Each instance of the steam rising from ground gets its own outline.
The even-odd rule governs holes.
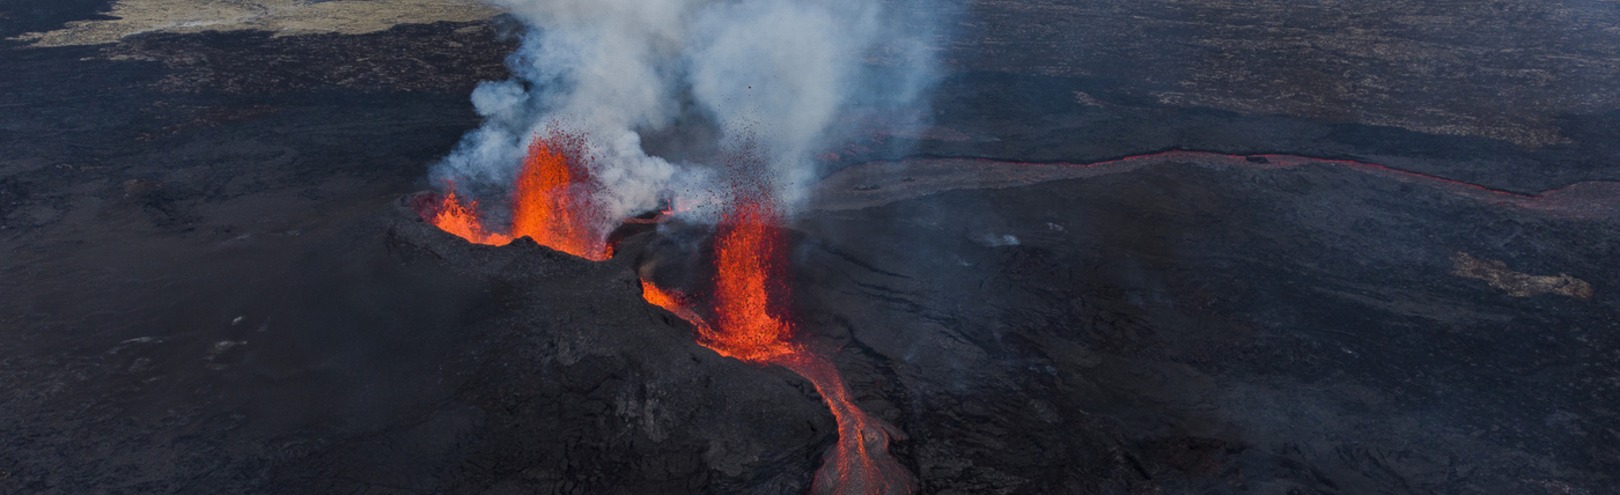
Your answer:
[[[480,84],[471,99],[486,123],[466,136],[457,148],[434,169],[434,178],[453,182],[458,190],[495,199],[508,188],[533,138],[553,124],[589,137],[594,179],[601,183],[594,201],[616,219],[658,207],[666,199],[701,204],[722,196],[717,179],[725,172],[714,163],[674,162],[645,153],[643,135],[697,136],[713,149],[753,148],[768,176],[752,178],[770,185],[788,212],[801,200],[808,182],[819,174],[812,157],[841,137],[832,128],[867,114],[904,119],[923,114],[924,98],[935,77],[933,51],[937,11],[919,0],[874,1],[868,0],[488,0],[529,27],[519,51],[507,59],[514,79]]]

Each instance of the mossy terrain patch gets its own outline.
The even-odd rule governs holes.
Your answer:
[[[267,31],[282,35],[321,33],[361,34],[382,31],[398,25],[446,21],[453,22],[470,22],[488,19],[497,14],[496,10],[474,0],[392,0],[385,2],[354,0],[311,2],[304,0],[262,0],[240,1],[212,0],[123,0],[113,5],[106,18],[71,22],[57,30],[23,34],[15,38],[42,47],[109,44],[137,34],[158,32],[181,33],[252,30]]]

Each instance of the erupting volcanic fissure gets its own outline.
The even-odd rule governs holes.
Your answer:
[[[705,318],[686,296],[642,280],[643,298],[694,325],[698,343],[721,355],[754,364],[782,366],[809,381],[828,406],[836,421],[838,440],[813,480],[813,492],[828,494],[884,494],[911,493],[913,477],[888,453],[889,442],[899,431],[859,409],[833,363],[795,339],[793,323],[783,315],[788,294],[781,219],[770,194],[761,188],[738,187],[729,212],[722,217],[715,236],[713,288]],[[613,251],[591,200],[588,148],[581,137],[554,132],[548,138],[536,138],[515,181],[511,202],[511,225],[507,233],[491,232],[480,215],[477,201],[462,199],[451,186],[422,216],[446,232],[478,244],[503,245],[522,235],[561,252],[597,261],[611,259]]]
[[[609,221],[593,203],[591,190],[595,187],[590,168],[592,156],[585,136],[568,133],[554,128],[544,136],[535,136],[515,181],[510,199],[511,223],[506,233],[492,232],[480,215],[477,201],[463,202],[451,185],[431,213],[424,213],[424,217],[440,229],[474,243],[493,245],[504,245],[519,237],[528,237],[540,244],[568,254],[596,261],[611,259],[613,248],[606,240]]]
[[[934,44],[955,7],[922,0],[914,2],[738,0],[670,0],[651,5],[639,0],[488,0],[527,29],[517,52],[507,60],[512,78],[479,84],[472,94],[473,107],[485,121],[435,167],[435,176],[455,181],[457,188],[438,197],[422,196],[422,216],[443,230],[475,243],[500,245],[524,236],[558,251],[593,260],[613,258],[613,235],[640,230],[622,226],[677,217],[716,226],[712,257],[682,269],[713,272],[699,280],[703,289],[685,294],[645,283],[645,299],[693,323],[697,342],[723,356],[758,365],[780,365],[810,380],[836,416],[840,441],[815,483],[821,493],[909,493],[912,477],[885,453],[892,430],[858,409],[833,365],[797,334],[789,313],[782,219],[802,203],[822,164],[811,158],[824,147],[852,136],[847,122],[874,116],[911,125],[927,120],[930,89],[943,77]],[[494,176],[511,194],[486,196]],[[555,132],[557,121],[590,136]],[[661,208],[657,218],[632,219]],[[543,137],[525,140],[539,128]],[[521,158],[520,171],[507,175]]]
[[[740,200],[722,222],[715,243],[715,274],[711,309],[715,317],[712,325],[698,314],[684,296],[642,279],[643,299],[672,313],[696,326],[699,343],[720,354],[751,363],[780,365],[808,380],[830,408],[837,424],[838,442],[828,454],[812,485],[815,493],[842,494],[883,494],[910,493],[914,484],[910,475],[888,452],[888,443],[899,431],[859,409],[833,363],[793,339],[793,325],[774,311],[782,302],[771,298],[787,296],[783,266],[782,236],[773,207],[767,202]]]

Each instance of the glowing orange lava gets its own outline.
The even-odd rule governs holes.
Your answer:
[[[593,184],[590,177],[588,145],[582,136],[564,133],[554,129],[548,137],[535,139],[515,181],[512,197],[512,223],[507,233],[493,232],[486,227],[478,212],[476,202],[463,203],[451,187],[428,220],[442,230],[477,244],[504,245],[519,237],[528,237],[540,244],[568,254],[596,261],[612,258],[613,249],[606,239],[605,224],[601,211],[593,206],[590,195]]]
[[[448,233],[455,235],[473,243],[491,245],[503,245],[509,243],[513,238],[507,235],[488,232],[483,226],[478,216],[476,200],[463,205],[452,187],[445,195],[430,220],[435,226]]]
[[[694,312],[687,307],[683,296],[660,288],[643,278],[641,282],[644,300],[654,305],[662,308],[689,322],[698,328],[700,332],[710,331],[706,323]]]
[[[909,472],[890,455],[888,448],[891,438],[901,436],[897,430],[878,419],[870,416],[855,404],[839,372],[829,361],[810,354],[798,354],[777,363],[810,381],[834,415],[838,433],[838,442],[824,457],[824,463],[813,480],[812,492],[817,494],[868,495],[909,494],[915,487]]]
[[[716,239],[715,286],[712,309],[718,325],[710,325],[692,309],[683,295],[660,288],[646,280],[642,281],[643,297],[646,301],[667,310],[696,326],[699,343],[721,355],[756,364],[770,364],[782,358],[802,352],[801,347],[791,341],[792,325],[772,314],[769,307],[771,292],[785,289],[780,284],[782,274],[779,266],[780,232],[766,220],[772,216],[766,206],[742,205],[722,222]]]
[[[723,355],[750,362],[763,363],[798,352],[800,348],[788,340],[792,333],[791,325],[773,314],[769,306],[771,293],[784,291],[781,249],[782,241],[780,230],[769,223],[775,218],[769,207],[762,204],[744,202],[722,221],[716,240],[714,313],[718,324],[712,331],[700,335],[700,343]]]
[[[781,232],[773,224],[777,217],[768,205],[742,201],[722,223],[716,241],[714,312],[718,325],[709,325],[690,305],[683,295],[660,288],[643,279],[643,299],[695,325],[699,343],[722,355],[757,364],[776,364],[808,380],[827,404],[836,421],[839,442],[827,453],[813,483],[813,492],[820,494],[856,495],[907,494],[914,488],[911,475],[888,454],[889,441],[898,431],[861,410],[851,398],[847,387],[833,364],[792,340],[793,326],[771,311],[772,295],[785,296]]]
[[[596,261],[612,258],[612,248],[606,242],[597,209],[591,204],[588,153],[581,137],[554,133],[550,139],[536,139],[531,146],[523,167],[517,179],[513,200],[512,236],[528,236],[538,243],[572,255]]]

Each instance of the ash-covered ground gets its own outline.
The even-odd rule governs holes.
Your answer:
[[[813,340],[843,346],[835,360],[862,406],[907,433],[894,452],[930,493],[1610,493],[1620,470],[1620,263],[1620,110],[1615,10],[1610,2],[1508,2],[1489,4],[1388,1],[1350,5],[1155,1],[1072,6],[1035,2],[975,1],[943,50],[952,70],[935,95],[935,127],[922,133],[851,121],[856,139],[827,156],[833,171],[792,226],[794,313]],[[809,385],[789,372],[726,360],[694,343],[686,323],[641,301],[636,270],[680,252],[680,230],[631,229],[614,261],[593,264],[532,245],[472,246],[416,220],[406,197],[426,187],[423,172],[477,122],[466,96],[477,81],[500,78],[513,41],[509,22],[424,20],[374,32],[149,32],[106,44],[33,47],[19,37],[0,50],[0,452],[0,493],[800,493],[835,437],[834,422]],[[52,32],[109,8],[109,2],[0,2],[0,35]]]

